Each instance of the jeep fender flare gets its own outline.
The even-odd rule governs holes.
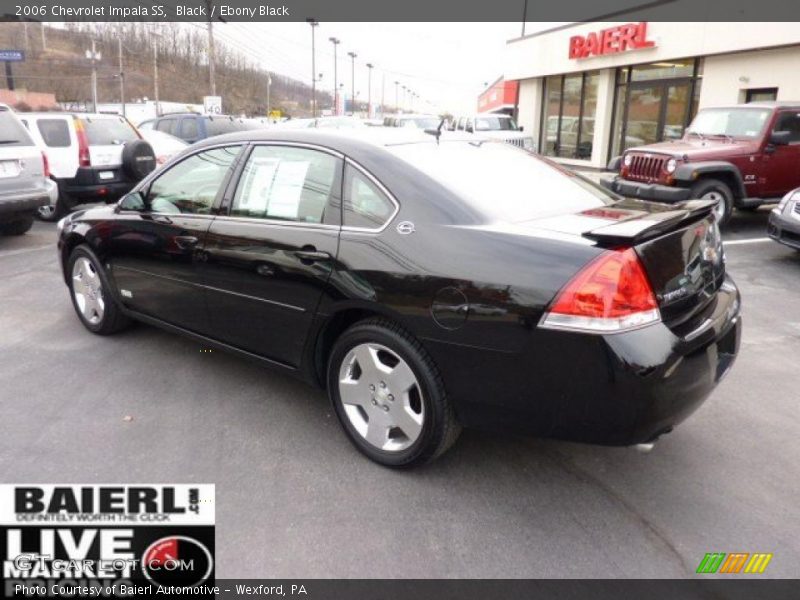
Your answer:
[[[718,175],[723,175],[722,179],[731,184],[732,190],[736,198],[747,198],[747,194],[740,171],[736,166],[728,162],[722,161],[704,161],[702,162],[692,162],[680,164],[675,171],[673,176],[676,181],[685,184],[691,185],[703,177]]]

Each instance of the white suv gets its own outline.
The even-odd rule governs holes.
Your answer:
[[[55,206],[41,208],[38,215],[45,220],[56,220],[76,205],[88,202],[113,202],[126,193],[156,166],[156,157],[150,144],[143,140],[134,126],[123,117],[115,114],[41,112],[43,113],[23,113],[19,115],[35,140],[45,151],[49,162],[51,176],[58,184],[58,200]]]
[[[452,130],[461,131],[477,134],[484,138],[501,140],[524,149],[535,151],[535,145],[532,137],[523,133],[523,128],[518,126],[512,117],[504,114],[484,113],[476,115],[459,117],[453,121]]]

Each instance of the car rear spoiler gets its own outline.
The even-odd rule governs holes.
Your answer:
[[[634,245],[655,238],[693,222],[701,220],[712,212],[715,202],[710,200],[690,200],[676,204],[661,212],[650,212],[614,223],[583,233],[583,237],[596,241],[605,246],[624,245]]]

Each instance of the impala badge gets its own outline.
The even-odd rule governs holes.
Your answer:
[[[128,298],[132,298],[133,296],[131,291],[124,289],[120,289],[120,293],[122,297]]]
[[[415,226],[413,222],[407,221],[403,221],[398,224],[396,228],[397,232],[402,235],[407,235],[411,234],[415,232]]]

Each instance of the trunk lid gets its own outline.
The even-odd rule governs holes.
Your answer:
[[[719,229],[713,216],[713,202],[696,200],[669,205],[664,205],[629,199],[625,199],[603,207],[585,210],[577,213],[536,220],[526,225],[560,233],[576,235],[609,249],[633,247],[642,262],[656,297],[663,321],[670,326],[678,326],[689,321],[707,307],[724,280],[725,275],[724,254]]]

